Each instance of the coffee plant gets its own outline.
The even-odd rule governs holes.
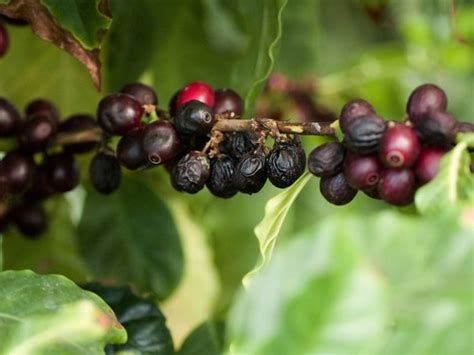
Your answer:
[[[474,232],[474,118],[472,95],[474,35],[472,31],[474,7],[470,2],[362,0],[325,1],[303,0],[214,1],[98,0],[70,1],[42,0],[0,0],[0,191],[0,354],[329,354],[462,354],[472,352]]]

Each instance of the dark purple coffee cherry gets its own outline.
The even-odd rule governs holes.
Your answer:
[[[384,164],[385,166],[395,168],[408,168],[414,165],[417,159],[421,149],[421,145],[415,132],[412,127],[401,124],[397,124],[387,129],[387,130],[382,137],[379,147],[379,155],[380,159]]]
[[[238,161],[245,154],[253,152],[257,147],[256,141],[256,137],[252,133],[248,132],[231,132],[225,134],[223,142],[219,146],[220,151],[230,156],[234,159]]]
[[[365,195],[366,195],[373,199],[380,200],[381,200],[380,194],[379,194],[377,186],[369,190],[365,190],[363,191]]]
[[[60,116],[59,112],[56,106],[51,102],[47,100],[43,99],[35,99],[26,106],[25,111],[27,119],[29,119],[29,117],[42,116],[49,118],[53,124],[57,125],[59,124]]]
[[[242,193],[251,194],[259,192],[263,187],[267,179],[266,164],[266,158],[264,153],[259,151],[248,153],[242,156],[238,162],[235,169],[234,179],[233,181],[236,188]]]
[[[416,188],[416,180],[413,171],[409,169],[386,169],[382,172],[378,187],[378,192],[383,200],[393,205],[400,206],[408,205],[413,201]]]
[[[3,57],[6,53],[8,49],[9,45],[9,36],[7,31],[5,27],[1,23],[0,25],[0,57]]]
[[[146,127],[139,127],[128,132],[122,137],[118,143],[117,148],[117,157],[120,161],[121,165],[130,170],[136,170],[145,167],[147,164],[147,156],[143,148],[143,134]]]
[[[0,174],[3,178],[10,192],[15,193],[21,192],[27,189],[32,182],[35,175],[36,166],[32,157],[27,154],[14,151],[6,154],[0,163]]]
[[[377,186],[380,178],[381,168],[376,155],[359,155],[352,153],[346,157],[344,164],[344,174],[348,184],[353,188],[357,190],[370,190]]]
[[[320,177],[327,177],[332,176],[342,170],[342,166],[344,158],[345,151],[343,146],[338,142],[328,142],[330,143],[325,143],[317,147],[309,154],[308,161],[308,170],[314,175]]]
[[[178,191],[186,192],[192,194],[196,193],[203,188],[210,175],[210,162],[206,155],[198,151],[192,151],[179,160],[173,168],[171,174],[171,181],[174,188]]]
[[[140,102],[131,96],[126,94],[113,94],[108,96],[107,96],[100,101],[97,112],[97,117],[99,124],[103,130],[112,135],[123,135],[129,131],[140,126],[144,110]]]
[[[452,115],[443,111],[430,111],[420,119],[414,122],[415,129],[420,138],[423,143],[432,145],[447,146],[454,143],[457,131],[458,123]]]
[[[215,100],[213,110],[214,114],[233,113],[237,116],[242,116],[244,109],[244,104],[242,99],[236,92],[231,89],[223,88],[224,89],[219,89],[215,91]]]
[[[23,203],[13,208],[11,213],[13,222],[21,233],[26,237],[35,238],[42,234],[47,228],[47,217],[42,207],[39,205],[28,203]]]
[[[445,111],[447,108],[447,96],[443,90],[434,84],[425,84],[416,88],[411,94],[408,100],[406,110],[410,120],[414,123],[419,120],[422,120],[424,115],[433,110],[440,111]]]
[[[9,101],[4,98],[0,98],[0,137],[9,137],[14,136],[17,130],[20,125],[21,121],[20,115],[16,109]]]
[[[457,124],[456,133],[474,133],[474,124],[470,122],[458,122]]]
[[[157,96],[153,88],[147,85],[140,83],[133,83],[125,85],[121,90],[121,93],[127,94],[134,97],[141,105],[154,105],[154,106],[158,105],[158,101]]]
[[[367,154],[375,152],[378,148],[380,140],[386,129],[386,123],[382,118],[375,116],[363,116],[349,122],[345,130],[344,145],[354,152],[362,154]]]
[[[343,132],[345,132],[349,123],[355,119],[361,117],[370,116],[374,116],[376,113],[374,109],[371,104],[366,101],[362,99],[354,99],[345,104],[341,111],[339,122],[340,127]]]
[[[39,201],[43,200],[52,196],[55,192],[54,188],[51,186],[46,173],[46,169],[44,165],[40,165],[36,170],[36,173],[33,182],[31,186],[25,193],[23,197],[25,201]]]
[[[180,91],[177,91],[171,98],[168,105],[169,114],[173,117],[176,117],[177,105],[177,99]]]
[[[350,187],[345,178],[344,174],[341,172],[331,177],[324,177],[320,179],[320,191],[324,198],[330,203],[339,206],[347,204],[353,200],[358,191]]]
[[[447,150],[445,149],[433,147],[427,147],[422,150],[417,161],[415,169],[415,173],[418,180],[421,184],[425,184],[432,180],[436,175],[438,171],[441,158],[446,154]]]
[[[214,115],[211,108],[202,102],[195,100],[191,100],[179,106],[176,113],[175,124],[177,131],[183,134],[194,135],[204,135],[210,132],[214,122]]]
[[[73,133],[87,130],[91,130],[99,126],[98,125],[97,121],[93,116],[86,114],[78,114],[72,116],[60,123],[59,132],[64,133]],[[64,150],[69,153],[76,154],[81,154],[89,152],[95,149],[98,143],[95,142],[88,142],[84,143],[78,143],[68,144],[64,146]]]
[[[229,198],[235,195],[238,191],[233,182],[235,171],[235,164],[233,159],[226,155],[222,154],[211,160],[210,175],[206,183],[207,187],[212,194],[218,197],[225,198]]]
[[[102,152],[100,152],[95,155],[90,164],[89,169],[89,175],[92,186],[101,194],[108,195],[116,191],[120,184],[121,180],[121,168],[118,160],[113,154]]]
[[[79,183],[80,173],[79,168],[75,160],[73,155],[66,153],[60,153],[48,156],[45,160],[46,175],[50,185],[56,192],[64,193],[73,190]]]
[[[35,152],[43,150],[51,143],[55,136],[57,129],[57,124],[54,123],[51,118],[45,116],[41,116],[33,116],[22,123],[18,138],[21,148],[30,152]]]
[[[271,183],[278,188],[285,188],[292,185],[304,172],[306,160],[305,153],[303,149],[299,143],[291,142],[276,142],[273,148],[268,155],[266,163],[267,175]]]
[[[156,165],[169,161],[178,155],[181,151],[181,149],[179,137],[175,129],[171,123],[163,121],[155,121],[144,128],[142,145],[145,155],[150,163]]]

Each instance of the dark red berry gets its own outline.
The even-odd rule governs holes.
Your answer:
[[[193,194],[201,190],[204,186],[210,175],[210,163],[206,155],[198,151],[192,151],[179,160],[173,168],[171,174],[171,181],[173,186],[176,190]]]
[[[413,202],[416,185],[416,180],[413,171],[409,169],[386,169],[382,172],[378,187],[378,192],[383,200],[391,204],[399,206],[407,205]]]
[[[234,159],[238,161],[242,156],[248,153],[252,152],[257,148],[255,135],[249,132],[231,132],[225,134],[223,142],[219,146],[220,151],[230,156]]]
[[[178,94],[179,96],[180,91],[179,91],[175,93],[171,98],[168,105],[169,114],[173,117],[177,116],[176,115],[177,105]]]
[[[376,155],[359,155],[352,153],[346,157],[344,164],[344,175],[349,185],[353,188],[359,190],[370,190],[377,186],[380,178],[381,168]]]
[[[350,187],[345,178],[344,174],[342,172],[330,177],[324,177],[320,179],[320,191],[323,196],[326,200],[332,204],[340,206],[347,204],[353,200],[358,191]]]
[[[244,104],[242,99],[236,92],[231,89],[223,88],[224,89],[219,89],[215,91],[215,101],[214,105],[213,110],[215,114],[229,113],[233,113],[237,116],[241,116],[244,111]]]
[[[218,197],[225,198],[229,198],[235,195],[238,191],[233,182],[233,178],[235,173],[235,164],[233,159],[226,155],[222,154],[217,157],[211,160],[211,166],[210,175],[206,183],[207,187],[212,194]]]
[[[420,119],[414,122],[415,129],[420,138],[423,143],[432,145],[447,146],[454,143],[456,132],[457,134],[458,123],[452,115],[443,111],[430,111]]]
[[[117,135],[123,135],[130,130],[140,126],[142,115],[143,117],[144,110],[141,104],[131,96],[126,94],[112,94],[102,99],[99,104],[97,114],[99,124],[103,130],[110,134]]]
[[[314,175],[320,177],[327,177],[332,176],[342,170],[342,166],[345,152],[344,147],[338,142],[328,142],[330,143],[325,143],[317,147],[309,154],[308,159],[308,170]]]
[[[57,130],[57,124],[54,123],[50,117],[37,115],[31,117],[22,123],[18,138],[20,145],[23,149],[32,152],[43,150],[52,142]]]
[[[431,147],[427,147],[422,150],[417,161],[415,169],[416,176],[420,183],[424,184],[432,180],[436,175],[438,171],[441,158],[446,154],[447,150],[440,148]]]
[[[18,229],[24,236],[33,238],[38,236],[46,230],[47,226],[47,217],[43,209],[38,205],[26,203],[22,204],[14,207],[12,211],[12,219]]]
[[[258,151],[248,153],[242,156],[236,166],[235,170],[234,179],[233,181],[236,188],[243,193],[251,194],[259,192],[263,187],[267,179],[266,166],[266,158],[263,152]]]
[[[397,124],[389,128],[384,134],[380,142],[379,151],[379,157],[385,166],[395,168],[408,168],[414,165],[420,152],[421,146],[415,131],[409,126],[401,124]]]
[[[116,151],[117,157],[120,161],[121,165],[130,170],[136,170],[143,167],[147,165],[147,157],[143,148],[143,139],[144,127],[139,127],[128,132],[122,137],[118,143]]]
[[[379,194],[377,186],[369,190],[365,190],[363,191],[365,195],[366,195],[373,199],[380,200],[381,200],[380,194]]]
[[[196,100],[201,102],[212,108],[215,102],[215,97],[213,89],[204,82],[196,81],[190,83],[183,88],[179,93],[176,101],[177,107],[178,107],[191,100]]]
[[[53,124],[58,125],[60,119],[60,115],[58,110],[56,106],[51,102],[47,100],[43,99],[35,99],[29,103],[25,109],[27,120],[29,117],[42,116],[48,117],[51,120]]]
[[[108,195],[114,192],[119,187],[121,179],[121,170],[119,161],[115,156],[109,153],[102,153],[102,152],[95,155],[90,164],[89,171],[89,175],[92,186],[101,194]]]
[[[5,99],[0,97],[0,137],[8,137],[12,136],[16,133],[21,121],[20,115],[16,109],[9,101]]]
[[[363,116],[349,122],[346,127],[343,144],[354,152],[362,154],[368,154],[374,152],[378,149],[380,140],[386,129],[386,123],[382,118],[375,116]]]
[[[149,162],[156,165],[164,163],[172,159],[181,152],[180,142],[179,137],[173,125],[168,122],[162,121],[156,121],[145,127],[143,133],[143,150]]]
[[[61,153],[57,154],[51,155],[46,158],[45,163],[46,175],[50,185],[55,191],[63,193],[74,189],[79,183],[79,179],[80,175],[79,168],[75,160],[73,155],[66,153]]]
[[[124,86],[121,90],[122,93],[127,94],[132,96],[142,105],[158,105],[158,100],[155,92],[153,88],[147,85],[140,83],[132,83]]]
[[[98,125],[97,121],[93,116],[86,114],[78,114],[70,117],[61,123],[59,127],[59,132],[67,133],[71,133],[83,131],[93,129],[99,126]],[[77,143],[65,145],[64,148],[65,151],[74,154],[80,154],[89,152],[93,150],[98,144],[94,142],[87,142],[85,143]]]
[[[375,111],[371,104],[366,101],[362,99],[354,99],[345,104],[341,111],[339,122],[340,128],[344,133],[347,127],[350,122],[359,117],[370,116],[374,116],[376,112]]]
[[[4,56],[6,53],[8,49],[9,45],[9,36],[7,31],[5,27],[1,23],[0,25],[0,57]]]
[[[267,175],[271,183],[275,186],[281,188],[285,188],[292,185],[304,172],[306,159],[305,158],[305,152],[299,143],[291,142],[276,142],[273,148],[268,155],[266,163]]]
[[[470,122],[458,122],[457,125],[456,133],[474,133],[474,124]]]
[[[6,182],[9,191],[16,193],[22,192],[28,188],[32,182],[35,174],[36,166],[32,156],[18,152],[8,152],[0,163],[0,174]]]
[[[182,134],[193,135],[204,135],[210,132],[214,121],[214,115],[210,107],[197,100],[191,100],[179,106],[176,113],[175,122],[176,130]]]
[[[425,84],[416,88],[411,94],[408,100],[406,110],[409,117],[412,122],[415,122],[422,119],[425,114],[432,110],[443,111],[447,110],[447,96],[443,90],[434,84]]]

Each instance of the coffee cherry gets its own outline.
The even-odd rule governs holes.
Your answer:
[[[42,116],[49,118],[54,125],[58,125],[60,119],[60,115],[58,110],[56,106],[51,102],[47,100],[43,99],[37,99],[30,102],[25,109],[27,120],[29,117]]]
[[[386,169],[382,172],[378,187],[378,191],[383,200],[391,204],[399,206],[407,205],[413,202],[416,185],[416,180],[413,171],[409,169]]]
[[[176,113],[175,124],[177,131],[183,134],[194,135],[204,135],[210,132],[214,121],[214,115],[210,107],[197,100],[191,100],[179,106]]]
[[[434,84],[425,84],[416,88],[411,94],[408,100],[406,110],[412,123],[422,119],[425,114],[432,110],[441,111],[445,111],[447,108],[447,96],[443,90]]]
[[[339,121],[339,125],[342,131],[345,132],[349,123],[355,119],[359,117],[370,116],[374,116],[376,112],[375,111],[371,104],[366,101],[362,99],[354,99],[345,104],[341,111]]]
[[[276,142],[273,148],[266,158],[266,162],[267,176],[273,185],[280,188],[285,188],[292,185],[304,172],[306,159],[305,158],[305,153],[301,145],[293,142]]]
[[[143,148],[143,139],[144,127],[139,127],[128,132],[122,137],[118,143],[117,148],[117,157],[120,161],[121,165],[130,170],[136,170],[143,167],[147,165],[147,157]]]
[[[234,159],[238,161],[242,156],[255,150],[257,146],[254,142],[256,141],[256,137],[252,133],[246,132],[231,132],[225,134],[224,140],[219,146],[220,151],[230,156]]]
[[[89,169],[89,175],[92,186],[101,194],[108,195],[115,191],[119,187],[121,179],[121,170],[119,161],[115,156],[109,153],[97,153],[91,161]]]
[[[343,173],[342,172],[330,177],[324,177],[320,179],[320,191],[323,196],[326,200],[332,204],[340,206],[347,204],[353,200],[358,191],[350,187],[345,178]]]
[[[344,175],[349,185],[353,188],[359,190],[370,190],[377,186],[380,178],[381,168],[376,155],[357,155],[352,153],[347,156],[344,163]]]
[[[454,143],[455,137],[457,130],[458,124],[455,118],[449,113],[442,111],[430,111],[420,119],[414,122],[415,129],[423,143],[434,145],[447,146]]]
[[[143,140],[142,144],[145,155],[150,163],[156,165],[164,163],[170,160],[179,154],[181,150],[179,137],[173,125],[168,122],[162,121],[155,121],[144,128],[143,135]]]
[[[7,31],[5,27],[1,23],[0,25],[0,57],[3,57],[6,53],[8,49],[9,45],[9,36]]]
[[[369,190],[365,190],[363,191],[365,195],[366,195],[373,199],[380,200],[381,200],[380,194],[379,194],[377,186],[375,186],[375,187]]]
[[[33,116],[23,122],[18,138],[21,148],[30,152],[36,152],[44,149],[52,142],[57,130],[57,124],[54,123],[51,118],[45,116],[37,116]]]
[[[346,128],[345,135],[343,143],[352,151],[362,154],[374,153],[378,148],[380,140],[386,129],[386,123],[382,118],[375,116],[363,116],[349,122]]]
[[[135,99],[131,96],[126,94],[112,94],[102,99],[99,104],[97,114],[98,122],[102,129],[111,134],[116,135],[123,135],[130,130],[139,126],[144,112],[142,105]]]
[[[456,133],[474,133],[474,124],[470,122],[458,122],[457,124]]]
[[[266,159],[263,152],[258,151],[249,153],[242,156],[236,166],[235,171],[234,179],[233,181],[236,188],[243,193],[250,194],[259,192],[263,187],[267,179],[266,166]]]
[[[78,114],[70,117],[61,123],[59,127],[59,132],[66,133],[73,133],[96,128],[98,125],[96,120],[93,116],[85,114]],[[64,146],[64,150],[69,153],[75,154],[79,154],[86,153],[92,151],[96,147],[97,143],[93,142],[85,143],[77,143],[69,144]]]
[[[379,148],[379,156],[381,160],[387,167],[400,168],[408,168],[414,165],[420,152],[421,146],[415,131],[409,126],[401,124],[397,124],[394,126],[389,128],[382,137]]]
[[[147,85],[140,83],[133,83],[125,85],[121,90],[121,93],[127,94],[133,97],[142,105],[154,105],[154,106],[158,105],[158,99],[156,94],[153,88]]]
[[[48,180],[45,167],[44,165],[40,165],[36,170],[36,173],[33,182],[31,186],[25,193],[23,197],[25,201],[38,201],[43,200],[53,195],[55,191],[51,186]]]
[[[173,95],[169,101],[168,108],[169,113],[172,117],[176,117],[177,103],[178,96],[180,92],[180,90]]]
[[[415,173],[418,180],[422,185],[430,181],[435,177],[437,173],[439,168],[439,164],[441,159],[448,150],[432,147],[427,147],[422,150],[417,161],[415,169]]]
[[[16,133],[21,121],[20,115],[16,109],[9,101],[5,99],[0,97],[0,137],[8,137],[12,136]]]
[[[244,111],[244,104],[242,99],[236,92],[231,89],[223,88],[224,89],[219,89],[215,91],[215,101],[214,105],[213,110],[215,114],[229,113],[233,113],[237,116],[241,116]]]
[[[16,152],[8,152],[0,163],[0,175],[2,175],[7,185],[10,192],[15,193],[21,192],[27,189],[32,182],[35,174],[36,166],[32,157],[24,153]]]
[[[309,154],[308,161],[308,170],[314,175],[320,177],[327,177],[332,176],[342,170],[342,166],[344,157],[344,147],[338,142],[329,142],[321,145],[316,148]]]
[[[11,213],[13,222],[22,234],[27,237],[37,237],[45,231],[47,227],[47,217],[44,211],[41,206],[27,203],[22,204],[14,207]]]
[[[233,182],[235,171],[235,164],[233,159],[226,155],[222,154],[211,160],[210,175],[206,183],[207,187],[212,194],[218,197],[225,198],[229,198],[235,195],[238,191]]]
[[[171,181],[173,186],[176,190],[186,192],[192,194],[196,193],[203,188],[210,175],[210,165],[209,160],[206,155],[198,151],[192,151],[187,154],[177,162],[177,163],[173,168],[171,174]]]
[[[67,153],[60,153],[48,156],[45,160],[46,175],[51,186],[55,191],[63,193],[73,190],[79,183],[79,179],[80,175],[79,168],[73,156]]]
[[[215,97],[213,89],[205,83],[199,81],[195,81],[190,83],[183,88],[179,93],[176,101],[177,107],[178,107],[189,101],[196,100],[201,102],[212,108],[215,102]]]

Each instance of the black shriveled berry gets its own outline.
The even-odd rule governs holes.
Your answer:
[[[147,85],[140,83],[132,83],[124,86],[121,90],[122,93],[127,94],[132,96],[142,105],[157,105],[158,101],[157,96],[153,88]]]
[[[210,132],[214,121],[214,116],[211,108],[202,102],[195,100],[191,100],[179,106],[176,113],[175,124],[177,131],[183,134],[196,135],[204,135]]]
[[[23,122],[18,138],[21,148],[30,152],[36,152],[44,149],[52,142],[57,130],[57,125],[47,116],[38,115],[31,117],[27,120]]]
[[[358,191],[350,187],[345,178],[344,174],[341,172],[333,176],[321,178],[320,183],[320,191],[324,198],[330,203],[338,206],[347,204],[353,200]]]
[[[380,140],[386,129],[386,123],[382,118],[375,116],[364,116],[352,121],[347,125],[345,133],[344,141],[343,143],[351,150],[358,153],[365,154],[375,152],[378,148]]]
[[[97,120],[93,116],[86,114],[78,114],[72,116],[60,123],[59,132],[68,133],[72,133],[92,129],[98,127]],[[94,142],[88,142],[84,143],[77,143],[69,144],[64,146],[64,150],[69,153],[76,154],[80,154],[89,152],[95,148],[97,144]]]
[[[248,153],[242,156],[237,164],[235,169],[234,182],[235,187],[241,192],[250,194],[259,192],[263,187],[267,179],[266,166],[266,158],[263,152],[258,151]]]
[[[0,57],[4,56],[6,53],[8,49],[9,45],[9,36],[7,31],[5,27],[1,23],[0,25]]]
[[[378,187],[378,191],[382,199],[387,202],[394,205],[401,206],[410,204],[413,200],[416,187],[416,180],[413,171],[409,169],[386,169],[382,172]]]
[[[128,132],[122,137],[118,143],[117,148],[117,157],[120,161],[121,165],[130,170],[136,170],[143,167],[147,165],[147,157],[143,148],[143,139],[144,127],[139,127]]]
[[[59,153],[57,154],[51,155],[46,158],[45,163],[46,175],[51,187],[57,192],[64,193],[73,190],[79,183],[80,171],[73,155],[66,153]]]
[[[275,186],[281,188],[285,188],[292,185],[303,173],[305,168],[306,159],[304,150],[299,143],[291,142],[276,142],[273,148],[266,158],[266,163],[267,175],[271,183]]]
[[[53,195],[55,191],[51,186],[48,180],[45,167],[44,165],[41,165],[37,168],[34,180],[30,188],[25,192],[24,197],[25,201],[36,201],[43,200]]]
[[[417,159],[421,149],[421,145],[417,136],[413,128],[403,124],[396,124],[395,126],[389,127],[383,135],[379,147],[379,155],[380,159],[386,167],[401,168],[408,168],[414,165]]]
[[[178,161],[171,171],[171,181],[173,186],[176,190],[186,192],[192,194],[196,193],[203,188],[210,175],[210,166],[209,159],[202,153],[198,151],[191,151]]]
[[[12,209],[12,219],[14,223],[18,229],[24,236],[33,238],[37,237],[45,231],[47,227],[47,217],[42,207],[35,204],[23,203],[23,204],[16,206]]]
[[[100,152],[95,155],[90,164],[89,169],[89,175],[92,186],[100,193],[106,195],[110,194],[116,190],[119,187],[121,179],[121,170],[119,161],[113,154]]]
[[[358,117],[371,116],[375,115],[375,111],[371,104],[366,101],[362,99],[354,99],[345,104],[341,111],[339,122],[340,127],[343,132],[345,132],[348,124]]]
[[[224,89],[219,89],[215,91],[215,100],[213,110],[215,114],[229,113],[233,113],[237,116],[241,116],[244,111],[244,104],[242,99],[236,92],[231,89],[223,88]]]
[[[330,143],[325,143],[317,147],[309,154],[308,161],[308,170],[314,175],[320,177],[327,177],[332,176],[341,171],[344,158],[345,151],[343,146],[338,142],[328,142]]]
[[[235,164],[233,159],[226,155],[222,154],[211,160],[211,167],[209,179],[208,179],[206,184],[210,192],[214,195],[223,198],[229,198],[235,195],[238,191],[233,182],[233,178],[235,173]]]
[[[455,137],[457,130],[458,124],[455,118],[449,113],[442,111],[431,111],[424,115],[423,118],[414,122],[415,129],[421,140],[425,144],[445,146],[454,143]]]
[[[344,175],[349,185],[353,188],[359,190],[370,190],[377,186],[380,178],[381,168],[376,155],[359,155],[352,153],[347,155],[344,164]]]
[[[447,108],[447,96],[443,90],[434,84],[425,84],[416,88],[411,94],[408,100],[406,110],[412,123],[423,119],[423,116],[432,110],[441,111],[445,111]]]
[[[47,100],[43,99],[35,99],[26,106],[25,111],[27,119],[30,117],[39,116],[43,116],[47,117],[51,120],[53,124],[58,125],[60,119],[60,115],[58,110],[56,106],[51,102]]]
[[[143,140],[142,142],[145,155],[150,163],[156,165],[164,163],[174,158],[181,152],[180,139],[174,127],[171,123],[163,121],[155,121],[144,128],[143,135]]]
[[[20,115],[16,109],[9,101],[5,99],[0,97],[0,137],[8,137],[12,136],[16,133],[21,121]]]
[[[6,182],[9,191],[13,193],[18,193],[27,189],[32,182],[35,174],[36,166],[34,160],[30,155],[14,151],[6,154],[0,164],[0,174]]]
[[[422,150],[419,156],[418,160],[416,164],[415,171],[416,176],[421,184],[424,184],[430,181],[435,177],[437,173],[439,168],[439,164],[441,159],[447,151],[447,150],[441,148],[431,147],[427,147]]]
[[[139,126],[144,112],[142,105],[137,100],[131,96],[126,94],[113,94],[108,96],[107,96],[101,100],[98,107],[97,116],[98,122],[102,129],[108,133],[115,135],[123,135],[130,130]]]
[[[220,151],[225,154],[229,155],[236,160],[239,160],[245,154],[253,152],[258,146],[254,143],[256,141],[256,137],[252,133],[248,132],[232,132],[225,134],[224,140],[219,146]]]
[[[456,130],[456,133],[474,133],[474,124],[470,122],[458,122]]]

